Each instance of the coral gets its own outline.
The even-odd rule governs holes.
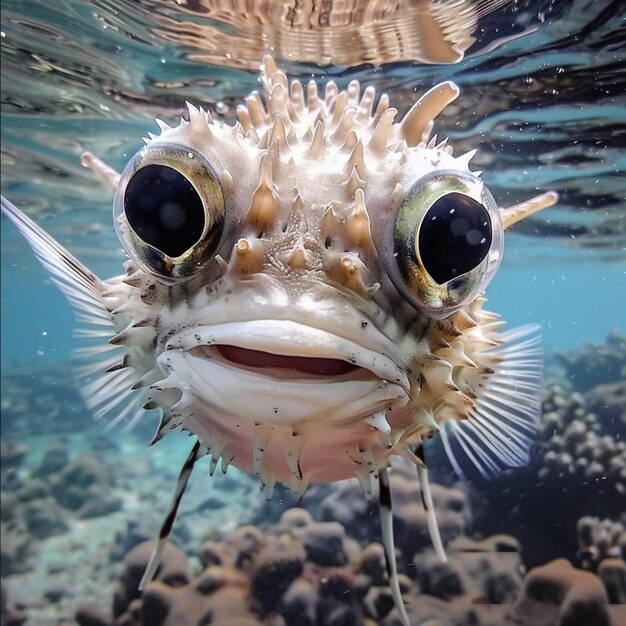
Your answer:
[[[0,623],[3,626],[20,626],[25,623],[28,618],[28,616],[23,606],[9,595],[7,591],[5,582],[3,579],[0,583]]]
[[[576,528],[579,550],[576,557],[576,562],[581,568],[596,572],[600,564],[604,559],[617,558],[626,559],[626,528],[623,522],[617,522],[607,519],[602,520],[595,517],[586,516],[578,520]]]
[[[27,455],[29,451],[28,447],[13,440],[9,441],[2,439],[0,442],[0,455],[3,470],[11,470],[20,467],[24,459]]]
[[[522,592],[515,605],[514,613],[529,621],[535,626],[551,626],[557,623],[563,626],[610,626],[612,621],[608,608],[608,598],[601,580],[591,573],[573,568],[569,562],[564,559],[557,559],[545,565],[531,570],[526,578]]]
[[[35,539],[41,540],[55,535],[63,533],[68,530],[70,526],[65,513],[56,503],[53,498],[41,498],[26,502],[21,509],[20,515],[24,520],[30,535]]]
[[[96,454],[85,454],[73,460],[49,478],[52,493],[60,505],[75,512],[78,518],[95,517],[108,514],[121,508],[121,500],[110,493],[112,482],[109,470],[101,459]]]
[[[134,547],[125,557],[122,563],[122,572],[119,578],[113,601],[113,615],[116,619],[133,612],[135,603],[140,597],[139,584],[148,564],[154,545],[154,541],[146,541]],[[181,586],[187,584],[191,577],[188,569],[186,555],[170,543],[167,543],[160,564],[155,575],[154,580],[171,587]]]
[[[565,379],[571,382],[576,389],[582,392],[588,391],[597,385],[621,381],[626,377],[626,336],[617,331],[613,331],[608,336],[604,344],[586,344],[574,352],[559,352],[555,355],[561,366],[565,371]]]
[[[141,596],[136,588],[149,558],[152,542],[141,543],[126,556],[115,596],[112,623],[117,626],[198,626],[202,624],[254,626],[260,624],[272,626],[370,626],[393,618],[394,610],[388,586],[383,548],[378,542],[360,542],[346,533],[346,527],[336,522],[317,521],[305,509],[293,508],[284,512],[279,521],[265,531],[250,525],[240,527],[221,537],[205,541],[198,554],[203,570],[195,577],[189,576],[184,555],[170,545],[155,579]],[[461,535],[468,515],[466,498],[461,490],[433,486],[438,498],[446,502],[453,521],[450,525],[456,538],[449,547],[450,564],[442,564],[431,550],[405,540],[405,547],[398,550],[399,559],[411,576],[400,574],[401,587],[409,599],[419,591],[441,599],[459,598],[464,607],[483,602],[505,603],[514,600],[522,584],[518,545],[512,537],[500,536],[477,542]],[[416,528],[415,515],[408,502],[415,489],[404,483],[409,480],[401,471],[392,475],[392,486],[398,489],[399,528]],[[91,626],[107,619],[96,610],[84,607],[77,619],[82,626]],[[379,524],[377,514],[371,525]],[[166,572],[180,572],[175,577]],[[378,527],[372,536],[378,537]]]
[[[553,384],[544,389],[543,408],[544,413],[531,461],[527,467],[505,472],[495,481],[473,481],[470,488],[471,506],[476,526],[486,533],[506,532],[516,535],[522,543],[525,563],[532,566],[563,555],[573,558],[577,550],[575,530],[573,521],[588,515],[616,518],[623,512],[623,500],[626,495],[626,442],[620,432],[624,428],[612,420],[588,410],[584,396],[576,391],[570,391],[558,384]]]
[[[626,426],[626,379],[617,382],[597,385],[585,394],[585,402],[588,409],[593,413],[603,416],[604,420],[613,423],[615,429],[624,429]]]
[[[72,518],[83,519],[106,515],[121,508],[122,503],[119,497],[112,495],[111,490],[113,480],[109,469],[96,454],[82,455],[71,461],[66,445],[59,442],[54,443],[45,451],[39,465],[35,466],[25,460],[28,453],[27,448],[10,440],[2,439],[3,460],[1,473],[2,485],[2,512],[0,520],[2,540],[2,576],[27,572],[30,568],[29,558],[37,548],[37,542],[66,533],[72,526]]]
[[[602,520],[589,515],[578,520],[577,531],[579,550],[576,556],[575,562],[579,567],[597,573],[604,584],[611,603],[620,604],[626,604],[626,528],[624,523],[606,519]]]
[[[610,497],[626,495],[626,442],[621,441],[610,420],[587,410],[584,398],[577,392],[569,394],[556,384],[547,389],[543,402],[544,414],[539,435],[538,450],[533,464],[540,465],[539,478],[546,480],[560,480],[572,478],[582,486],[592,483],[594,491],[604,492]]]
[[[29,558],[33,549],[33,542],[23,519],[13,515],[8,519],[3,519],[0,523],[0,575],[4,577],[14,574],[18,574],[28,570],[29,566]],[[3,508],[3,517],[5,514],[4,509],[6,500],[9,496],[2,496]]]

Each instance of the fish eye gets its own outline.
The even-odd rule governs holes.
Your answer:
[[[133,157],[122,174],[114,203],[115,226],[122,244],[128,254],[140,267],[167,283],[189,277],[210,258],[218,243],[222,230],[224,211],[224,197],[218,178],[206,160],[193,150],[180,146],[162,144],[155,147],[147,146]]]
[[[143,241],[172,258],[181,256],[199,240],[203,232],[206,218],[201,197],[188,179],[182,174],[170,166],[153,164],[144,167],[136,172],[128,182],[124,198],[124,212],[131,228]]]
[[[427,211],[421,223],[417,240],[417,247],[425,270],[440,285],[472,270],[478,266],[488,253],[492,240],[491,221],[488,211],[478,202],[468,196],[454,192],[440,197]]]
[[[396,287],[409,302],[432,317],[439,318],[448,316],[482,292],[499,266],[503,248],[503,227],[496,203],[479,178],[467,172],[445,171],[432,173],[418,180],[399,209],[393,227],[392,239],[393,259],[390,270],[390,276]]]

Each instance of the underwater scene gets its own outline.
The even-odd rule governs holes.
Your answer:
[[[2,0],[2,76],[1,587],[0,624],[9,626],[626,626],[626,10],[619,0],[365,0],[310,2],[255,0]]]

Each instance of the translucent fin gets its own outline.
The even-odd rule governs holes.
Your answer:
[[[539,326],[527,325],[501,334],[503,344],[490,352],[500,360],[479,391],[474,408],[469,411],[468,419],[463,421],[447,420],[441,425],[441,437],[446,452],[457,474],[464,479],[477,470],[484,478],[494,477],[507,467],[520,467],[528,462],[530,449],[535,437],[541,412],[542,356]]]
[[[113,329],[113,321],[102,297],[103,285],[102,281],[85,266],[6,198],[2,195],[1,200],[2,213],[12,221],[27,241],[40,262],[51,274],[52,278],[76,309],[85,315],[104,321],[108,321]]]
[[[168,538],[171,533],[176,516],[185,490],[195,463],[203,454],[201,450],[201,442],[197,440],[181,469],[171,503],[161,527],[158,538],[143,576],[139,584],[139,590],[143,591],[147,585],[151,582],[157,570]]]
[[[113,413],[112,425],[140,411],[141,406],[145,400],[141,394],[131,395],[130,390],[141,375],[132,368],[124,366],[111,369],[116,362],[122,363],[126,352],[123,348],[110,345],[107,341],[119,332],[103,294],[108,286],[75,257],[6,198],[1,196],[2,212],[17,228],[25,238],[40,262],[75,309],[77,321],[85,326],[76,332],[83,338],[92,341],[93,345],[77,350],[76,356],[85,362],[76,368],[79,390],[89,408],[93,410],[97,419],[106,413]]]
[[[400,589],[398,577],[393,530],[393,521],[392,508],[388,469],[383,467],[378,471],[379,483],[379,503],[383,543],[386,565],[389,581],[390,589],[396,609],[404,626],[410,626],[410,624],[403,601]]]

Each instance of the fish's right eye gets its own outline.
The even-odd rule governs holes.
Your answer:
[[[116,229],[121,242],[129,256],[142,268],[167,283],[189,277],[212,256],[221,234],[224,214],[224,198],[218,179],[207,162],[197,152],[178,146],[163,145],[153,148],[145,148],[134,157],[123,172],[116,196],[114,212]]]
[[[202,235],[205,223],[205,212],[201,197],[192,184],[185,176],[170,166],[162,165],[148,165],[136,172],[128,182],[124,198],[124,211],[130,226],[143,241],[172,258],[179,257],[196,244]]]

